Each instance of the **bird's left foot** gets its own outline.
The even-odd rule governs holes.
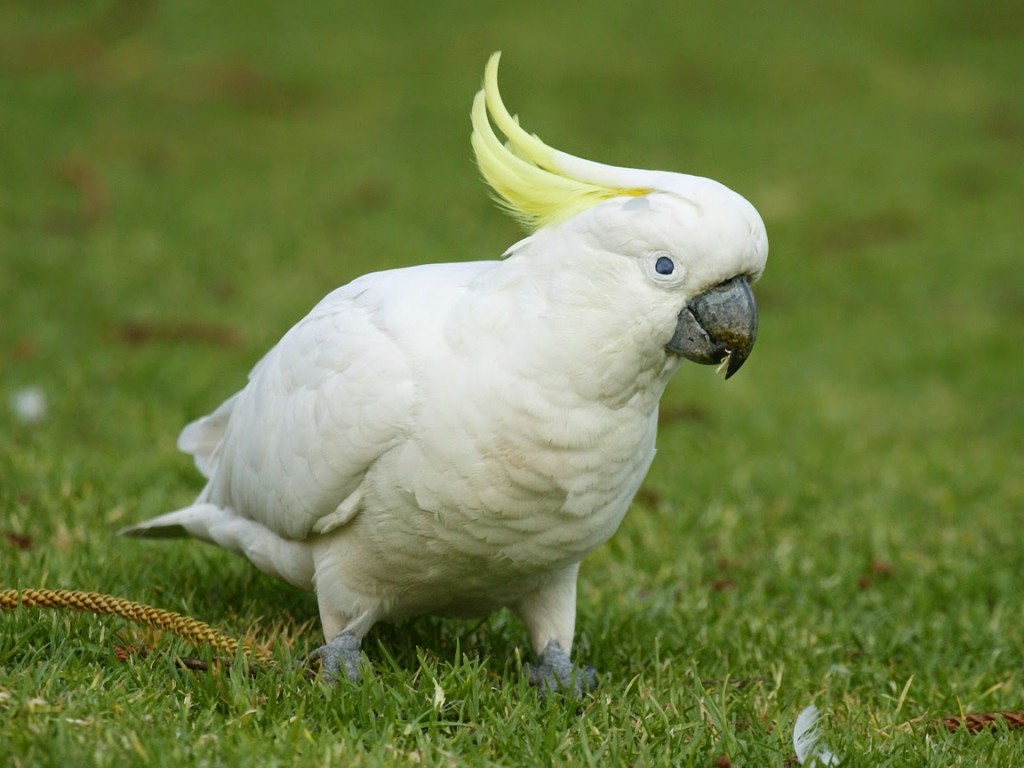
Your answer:
[[[537,686],[542,694],[550,692],[570,692],[576,696],[580,696],[595,689],[597,685],[596,671],[592,666],[582,667],[574,665],[565,650],[555,641],[550,641],[541,655],[537,665],[525,665],[524,669],[531,684]]]
[[[332,685],[343,675],[352,683],[360,682],[362,675],[361,667],[362,655],[360,648],[360,641],[355,634],[349,631],[338,633],[331,641],[310,653],[306,660],[320,659],[322,664],[321,671],[322,680]]]

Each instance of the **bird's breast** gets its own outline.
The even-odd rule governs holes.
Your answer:
[[[421,594],[444,603],[428,610],[473,614],[476,605],[505,605],[533,589],[547,574],[576,562],[615,533],[653,458],[656,414],[628,408],[611,411],[592,404],[571,405],[562,399],[520,394],[487,408],[467,397],[446,412],[434,410],[417,436],[379,461],[367,477],[366,506],[351,534],[358,536],[364,579],[368,563],[379,586],[391,581],[407,595]]]

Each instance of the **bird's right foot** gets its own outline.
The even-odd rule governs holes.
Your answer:
[[[352,631],[345,631],[340,633],[327,643],[309,654],[307,661],[317,659],[321,660],[321,678],[330,685],[336,684],[339,678],[343,675],[352,683],[358,683],[362,677],[362,654],[360,648],[360,641]]]

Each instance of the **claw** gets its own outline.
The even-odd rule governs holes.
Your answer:
[[[327,684],[332,685],[336,684],[343,668],[344,674],[351,683],[357,683],[362,679],[360,641],[355,634],[349,631],[344,631],[334,637],[331,641],[311,652],[307,658],[307,662],[318,659],[321,661],[321,677]]]
[[[579,697],[595,689],[597,685],[596,671],[593,666],[580,667],[573,664],[564,649],[555,641],[550,641],[539,659],[539,663],[535,666],[527,664],[524,669],[531,684],[537,686],[541,694],[567,692]]]

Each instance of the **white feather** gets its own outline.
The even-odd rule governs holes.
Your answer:
[[[793,745],[798,761],[802,765],[812,765],[829,766],[838,765],[840,761],[822,742],[818,729],[819,712],[816,706],[810,705],[800,712],[795,723],[793,735]]]

